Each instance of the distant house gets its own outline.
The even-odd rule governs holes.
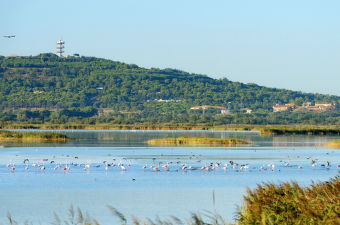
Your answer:
[[[292,108],[296,107],[295,106],[295,104],[293,103],[289,103],[284,105],[287,107]]]
[[[201,109],[205,110],[210,108],[214,108],[219,109],[221,110],[221,114],[227,114],[228,112],[227,108],[219,106],[212,106],[208,105],[205,105],[201,106],[196,106],[189,108],[192,110],[196,110]]]
[[[332,107],[333,105],[333,103],[317,102],[319,103],[315,103],[316,108],[317,107],[324,108]]]
[[[335,107],[335,103],[321,102],[317,103],[316,102],[314,106],[309,102],[305,102],[301,107],[295,108],[297,109],[293,111],[307,111],[322,112],[334,109]]]
[[[306,106],[305,108],[310,111],[320,111],[320,107],[318,106]]]
[[[156,99],[153,101],[160,102],[181,102],[184,100],[180,100],[168,99]]]
[[[252,113],[252,110],[248,108],[242,108],[241,111],[245,111],[244,112],[249,114]]]
[[[289,110],[287,109],[290,108],[284,105],[279,105],[277,104],[273,106],[273,112],[277,112]]]
[[[287,103],[289,104],[281,105],[277,104],[273,106],[273,112],[287,111],[287,110],[291,108],[295,108],[295,104],[291,103]]]
[[[39,94],[44,93],[44,91],[38,90],[34,90],[33,93],[35,94]]]
[[[311,106],[312,104],[312,102],[305,102],[301,105],[304,107]]]

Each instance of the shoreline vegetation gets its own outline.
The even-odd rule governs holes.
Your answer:
[[[59,132],[25,132],[13,131],[1,130],[0,133],[0,141],[47,141],[60,142],[64,142],[71,139],[64,134]]]
[[[216,212],[206,211],[203,214],[199,213],[192,213],[190,218],[184,219],[169,215],[168,218],[162,219],[157,217],[155,220],[148,218],[136,217],[132,214],[122,213],[115,208],[109,205],[107,206],[113,217],[112,224],[120,224],[124,225],[128,224],[143,225],[166,224],[168,225],[183,224],[191,225],[196,224],[207,224],[224,225],[231,224],[235,225],[258,224],[340,224],[340,177],[338,176],[324,182],[313,183],[309,187],[301,186],[295,182],[285,182],[278,184],[266,183],[260,184],[254,189],[248,189],[243,199],[243,206],[238,209],[235,215],[235,223],[227,222],[221,215]],[[99,221],[91,217],[88,213],[84,213],[78,208],[77,210],[71,205],[68,211],[67,220],[54,213],[55,223],[59,225],[65,224],[76,224],[99,225]],[[7,217],[10,224],[17,224],[9,212]],[[214,192],[213,195],[213,205],[215,209],[214,198]]]
[[[0,123],[0,129],[36,129],[59,130],[57,129],[76,130],[88,129],[91,130],[207,130],[224,131],[222,130],[231,131],[253,131],[258,132],[262,135],[340,135],[340,125],[251,125],[241,124],[219,125],[215,125],[212,123],[197,124],[187,123],[147,123],[125,124],[111,124],[107,123],[101,124],[88,124],[78,123],[54,124],[46,123],[40,124],[18,123]]]
[[[196,137],[180,137],[176,138],[172,138],[156,139],[148,140],[148,144],[152,145],[181,146],[198,146],[202,145],[207,146],[205,145],[216,146],[221,146],[242,145],[247,145],[251,144],[251,142],[247,140],[242,139],[228,138],[216,138]]]
[[[337,140],[332,140],[328,145],[328,147],[333,148],[340,148],[340,139],[335,139]]]

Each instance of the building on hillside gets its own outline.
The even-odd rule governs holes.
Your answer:
[[[320,107],[316,106],[311,106],[312,105],[308,106],[305,106],[299,107],[294,110],[294,112],[305,112],[312,111],[317,112],[321,111]]]
[[[287,103],[289,104],[281,105],[277,104],[273,106],[273,112],[277,112],[286,111],[289,109],[295,108],[295,104],[293,103]]]
[[[312,106],[312,102],[304,102],[302,105],[302,107]]]
[[[333,106],[333,103],[329,102],[331,103],[325,102],[317,102],[319,103],[315,103],[315,106],[322,108],[328,108]]]
[[[307,111],[322,112],[327,111],[335,109],[335,107],[336,103],[334,102],[323,102],[315,103],[315,105],[308,104],[310,103],[308,102],[304,103],[303,104],[301,107],[297,107],[294,111],[301,112],[309,112]]]
[[[230,111],[227,108],[219,106],[212,106],[208,105],[204,105],[202,106],[195,106],[190,108],[191,110],[195,110],[202,109],[203,111],[209,109],[209,108],[213,108],[220,109],[221,113],[222,114],[226,114]]]
[[[241,112],[242,111],[248,114],[252,113],[252,110],[248,108],[241,108]]]
[[[159,102],[167,102],[165,103],[172,102],[181,102],[184,100],[172,99],[154,99],[154,101]]]
[[[289,103],[284,105],[290,108],[294,108],[295,106],[295,104],[293,103]]]

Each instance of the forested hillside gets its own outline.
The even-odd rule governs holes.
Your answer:
[[[47,110],[46,116],[51,117],[51,112],[60,111],[56,114],[54,120],[62,115],[66,117],[92,117],[98,115],[98,109],[106,108],[113,115],[128,114],[130,119],[138,120],[167,118],[168,122],[181,115],[188,118],[195,113],[190,111],[190,107],[200,105],[214,105],[228,108],[235,112],[245,107],[252,109],[254,113],[266,114],[272,111],[272,105],[299,101],[322,102],[338,101],[340,97],[317,94],[310,94],[294,91],[264,87],[253,84],[246,84],[230,81],[226,78],[220,79],[214,79],[204,75],[192,74],[173,69],[141,68],[133,64],[126,64],[109,60],[91,57],[74,57],[62,58],[50,53],[27,57],[0,57],[0,107],[2,111],[1,119],[5,116],[9,121],[14,115],[7,110],[21,110],[20,115],[16,113],[16,119],[28,119],[33,108],[40,108],[39,116],[44,118],[42,108]]]

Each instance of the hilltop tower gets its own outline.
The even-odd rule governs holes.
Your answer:
[[[64,46],[65,42],[64,41],[60,39],[61,40],[59,40],[55,43],[57,43],[57,53],[59,57],[62,57],[62,55],[64,52]]]

